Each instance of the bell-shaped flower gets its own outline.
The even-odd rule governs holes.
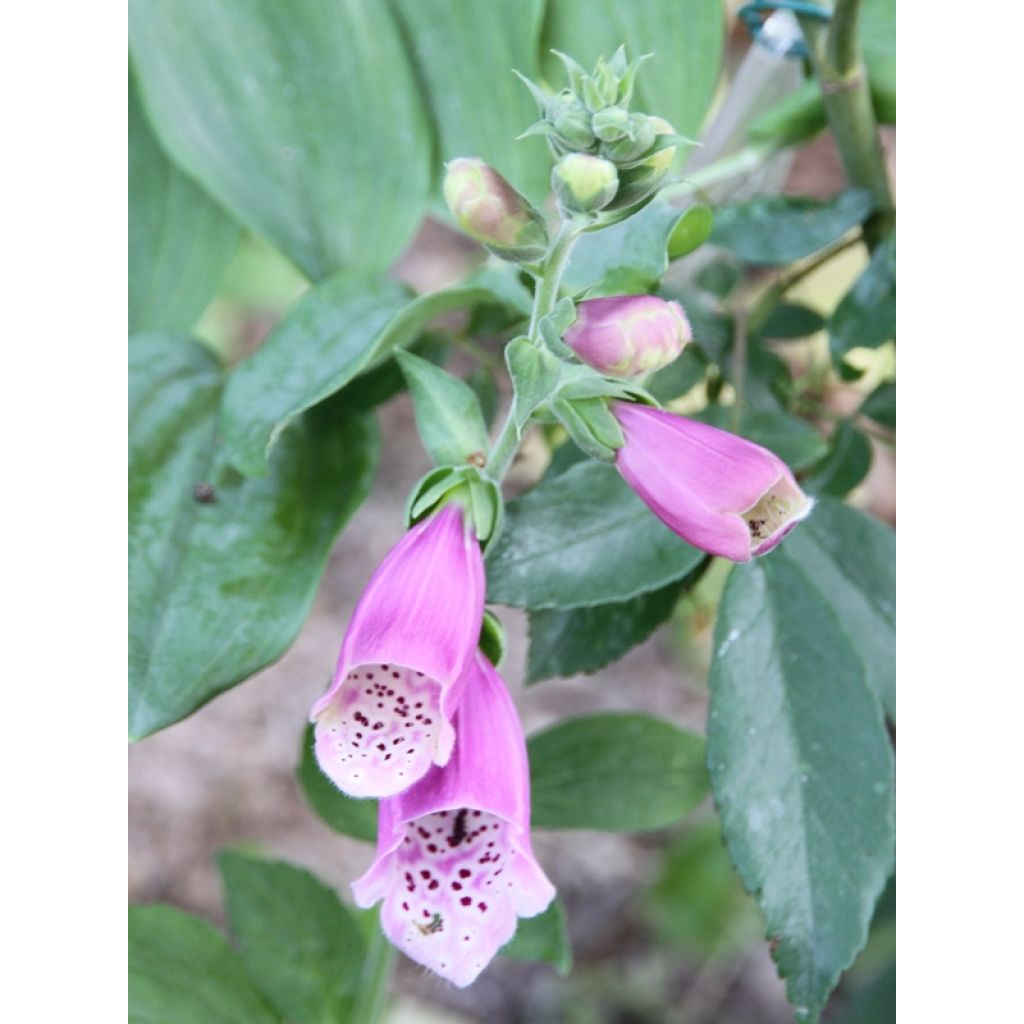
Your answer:
[[[452,721],[481,632],[485,587],[483,562],[479,544],[460,504],[451,503],[407,532],[377,569],[357,605],[344,638],[334,679],[327,693],[313,707],[310,718],[315,724],[315,751],[321,769],[346,793],[355,797],[388,797],[418,781],[433,764],[446,764],[456,738]]]
[[[692,336],[690,325],[679,303],[648,295],[635,295],[586,299],[576,306],[576,321],[565,332],[564,341],[581,360],[605,375],[628,377],[640,376],[662,368],[676,359]]]
[[[457,738],[451,760],[443,767],[433,767],[421,781],[399,795],[380,801],[376,859],[368,871],[352,885],[356,904],[367,909],[382,899],[382,929],[393,944],[411,958],[462,988],[472,983],[516,930],[518,917],[533,917],[546,909],[556,892],[533,855],[529,832],[530,799],[527,754],[522,728],[513,702],[499,674],[480,653],[468,670],[467,682],[456,717]]]
[[[623,402],[614,404],[614,414],[623,430],[625,445],[616,451],[616,465],[623,477],[658,517],[685,540],[708,553],[741,562],[771,550],[799,522],[810,513],[814,501],[802,492],[788,467],[773,452],[729,432],[655,408]]]

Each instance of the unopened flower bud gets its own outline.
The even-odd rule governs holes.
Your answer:
[[[613,376],[636,377],[658,370],[675,360],[692,336],[690,325],[680,305],[649,295],[638,295],[588,299],[576,306],[577,319],[564,335],[564,341],[582,361],[604,374]]]
[[[614,106],[609,106],[593,114],[591,121],[591,126],[595,136],[605,142],[613,142],[626,136],[629,128],[630,117],[625,109]]]
[[[674,159],[677,146],[668,146],[657,151],[637,165],[623,171],[620,175],[620,188],[610,209],[622,209],[636,205],[654,194],[660,187]],[[674,128],[665,119],[650,115],[647,120],[655,132],[655,143],[658,136],[675,134]]]
[[[615,142],[607,143],[603,148],[604,154],[610,159],[614,161],[626,162],[635,160],[640,157],[654,145],[656,139],[655,126],[651,123],[652,119],[642,114],[634,114],[629,117],[628,133]]]
[[[520,262],[540,260],[547,251],[548,235],[541,215],[499,174],[482,160],[475,158],[459,158],[448,163],[444,185],[444,195],[450,210],[461,228],[503,258]]]
[[[577,212],[593,212],[602,209],[614,198],[618,187],[618,175],[614,164],[599,157],[581,153],[574,153],[564,156],[553,169],[551,181],[557,198],[563,208]]]

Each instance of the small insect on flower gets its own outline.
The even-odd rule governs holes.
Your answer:
[[[462,691],[465,671],[474,654],[481,629],[485,586],[482,556],[479,545],[459,503],[450,503],[426,520],[410,529],[377,569],[358,603],[346,632],[333,684],[312,709],[311,719],[315,724],[315,752],[321,768],[341,790],[354,797],[386,797],[402,791],[422,777],[432,764],[443,765],[450,756],[455,737],[452,719]]]
[[[529,836],[529,775],[525,742],[516,709],[498,673],[480,653],[468,670],[464,693],[456,717],[457,738],[451,759],[444,767],[433,767],[417,785],[380,803],[376,861],[352,886],[357,905],[368,908],[382,899],[381,924],[391,942],[410,957],[460,987],[471,984],[516,930],[518,917],[531,917],[548,908],[555,890],[534,857]]]

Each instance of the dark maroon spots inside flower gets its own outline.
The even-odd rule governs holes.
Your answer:
[[[463,906],[470,906],[472,903],[472,898],[468,896],[460,898],[460,904]]]

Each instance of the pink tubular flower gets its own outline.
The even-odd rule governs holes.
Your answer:
[[[666,301],[651,295],[636,295],[588,299],[577,305],[577,318],[564,335],[565,342],[583,361],[603,374],[627,377],[640,376],[664,367],[676,359],[692,336],[690,325],[679,303]]]
[[[773,452],[731,433],[657,409],[638,404],[616,403],[613,411],[625,434],[625,445],[616,452],[616,463],[621,474],[652,511],[683,539],[706,552],[742,562],[771,550],[793,527],[810,513],[814,501],[802,492],[789,469]]]
[[[451,503],[407,532],[377,569],[357,605],[345,635],[332,685],[312,709],[311,719],[315,724],[315,752],[321,768],[343,792],[355,797],[389,797],[422,778],[432,764],[446,764],[456,738],[451,721],[462,693],[464,673],[476,650],[482,623],[485,584],[481,550],[459,504]]]
[[[529,832],[529,775],[525,742],[516,709],[499,674],[479,652],[467,671],[467,684],[456,716],[457,738],[451,759],[444,768],[435,767],[415,786],[380,803],[376,860],[367,872],[352,885],[356,903],[365,909],[384,899],[380,923],[391,942],[413,959],[462,988],[472,983],[503,945],[514,936],[518,917],[533,917],[546,909],[556,892],[532,853]]]

